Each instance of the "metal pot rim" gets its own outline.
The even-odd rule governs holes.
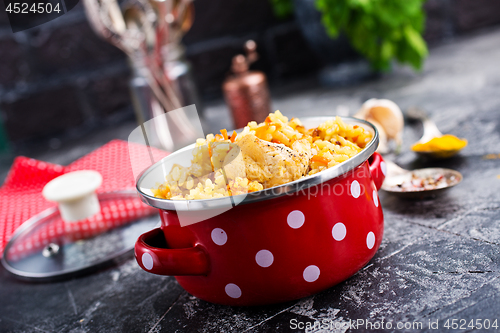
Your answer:
[[[164,210],[179,211],[198,211],[216,209],[230,205],[234,206],[243,204],[247,204],[292,194],[294,193],[325,182],[343,175],[365,162],[377,149],[379,142],[379,135],[375,126],[367,121],[351,117],[340,117],[344,122],[352,124],[362,124],[367,126],[372,129],[374,134],[371,140],[361,152],[346,161],[328,169],[292,182],[259,191],[228,197],[208,199],[184,200],[173,200],[157,198],[141,191],[139,185],[149,172],[161,165],[165,159],[175,158],[178,153],[194,149],[195,143],[187,146],[165,157],[148,168],[140,174],[136,183],[136,188],[143,202],[153,207]],[[301,122],[316,121],[322,122],[330,120],[334,117],[301,117]]]

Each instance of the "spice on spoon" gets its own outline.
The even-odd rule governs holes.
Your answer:
[[[389,160],[386,159],[387,171],[386,177],[382,185],[381,189],[387,192],[403,198],[414,199],[421,199],[433,196],[446,190],[458,184],[462,181],[463,177],[458,171],[442,168],[428,168],[409,170],[405,170]]]
[[[459,150],[465,147],[468,143],[466,139],[462,139],[450,134],[446,134],[441,136],[432,138],[432,139],[426,142],[422,143],[417,142],[410,148],[414,151],[418,152],[441,151],[448,151]]]
[[[448,179],[441,173],[439,173],[425,177],[420,177],[414,173],[412,173],[411,178],[400,183],[392,186],[391,187],[392,191],[411,192],[417,191],[432,190],[446,187],[455,181],[454,175]]]

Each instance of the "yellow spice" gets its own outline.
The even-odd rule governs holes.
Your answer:
[[[436,137],[425,143],[417,143],[412,146],[412,151],[420,151],[424,152],[433,151],[443,151],[458,150],[464,148],[468,143],[466,139],[461,139],[453,135],[447,134],[440,137]]]

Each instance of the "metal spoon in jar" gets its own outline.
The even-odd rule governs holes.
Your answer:
[[[386,160],[387,168],[387,175],[381,188],[385,191],[403,198],[414,199],[420,199],[439,194],[456,185],[462,181],[463,177],[461,173],[452,169],[440,168],[427,168],[412,170],[412,171],[403,169],[391,161]]]

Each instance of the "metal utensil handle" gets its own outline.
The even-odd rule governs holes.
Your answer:
[[[431,120],[427,118],[423,121],[423,134],[421,138],[418,142],[424,143],[429,141],[433,138],[442,136],[443,135],[437,127],[435,123]]]
[[[432,138],[441,136],[443,135],[437,127],[435,123],[430,119],[425,111],[417,107],[410,107],[406,113],[407,117],[412,120],[420,120],[423,125],[423,134],[421,138],[416,143],[424,143],[430,141]]]

